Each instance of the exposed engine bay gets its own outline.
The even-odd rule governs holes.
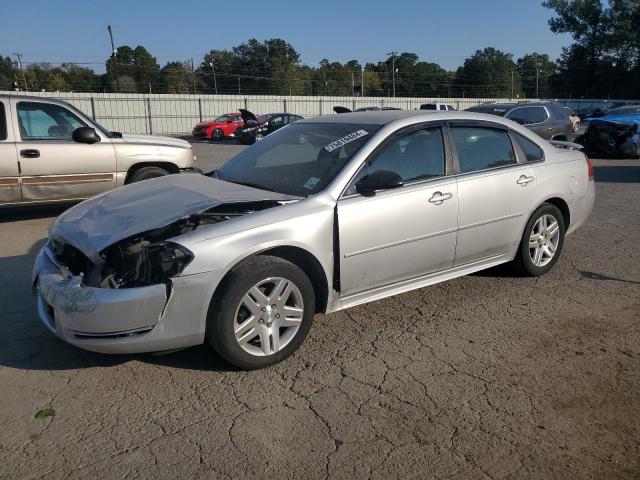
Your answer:
[[[618,121],[610,121],[603,119],[595,119],[590,121],[585,134],[577,138],[576,142],[585,146],[585,152],[589,157],[596,158],[637,158],[640,154],[640,133],[637,123]]]
[[[199,228],[281,205],[277,200],[223,204],[197,214],[193,214],[163,227],[140,233],[122,240],[100,251],[100,263],[94,263],[79,250],[71,245],[57,241],[50,242],[50,249],[58,261],[74,275],[82,277],[82,284],[91,287],[112,289],[140,287],[164,283],[169,285],[172,277],[180,274],[193,258],[193,254],[185,248],[168,240]]]

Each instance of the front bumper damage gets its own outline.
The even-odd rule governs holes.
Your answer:
[[[45,246],[40,252],[35,263],[33,275],[34,292],[37,296],[38,314],[43,324],[53,333],[65,341],[83,349],[104,353],[137,353],[170,350],[201,344],[204,340],[208,302],[222,274],[215,271],[173,278],[169,286],[161,284],[135,288],[111,289],[82,286],[80,277],[71,275],[63,266],[57,265]]]

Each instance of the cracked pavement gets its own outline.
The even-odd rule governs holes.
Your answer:
[[[640,469],[640,161],[596,161],[597,203],[588,223],[567,239],[561,260],[549,274],[537,279],[513,277],[507,268],[498,268],[326,316],[318,315],[302,348],[286,362],[265,370],[244,373],[230,368],[205,345],[166,355],[107,356],[79,350],[58,340],[39,323],[29,285],[32,262],[59,208],[3,213],[0,223],[0,388],[0,479],[171,478],[244,478],[357,479],[436,478],[638,478]],[[242,147],[196,144],[207,167]],[[53,407],[56,417],[35,419],[36,411]]]

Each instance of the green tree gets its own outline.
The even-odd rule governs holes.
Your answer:
[[[9,56],[4,57],[0,54],[0,90],[13,90],[13,84],[17,77],[17,72],[14,66],[13,62]]]
[[[463,66],[459,67],[455,75],[455,96],[494,97],[516,97],[521,95],[521,82],[520,75],[513,60],[512,55],[493,48],[489,47],[482,50],[477,50],[474,55],[466,59]]]
[[[189,93],[190,83],[193,81],[190,63],[175,61],[167,63],[160,71],[162,89],[162,93]]]
[[[640,97],[640,2],[636,0],[610,0],[606,2],[599,0],[547,0],[542,5],[554,11],[555,15],[549,22],[550,29],[556,33],[570,34],[574,41],[572,45],[564,49],[559,64],[559,74],[554,80],[554,88],[570,93],[574,96],[599,97]]]
[[[120,80],[120,92],[131,91],[143,92],[157,91],[161,88],[160,81],[160,67],[155,57],[150,54],[144,46],[138,46],[133,50],[128,45],[124,45],[117,48],[117,52],[115,57],[110,57],[106,62],[106,67],[108,82],[116,92],[118,88],[118,83]],[[123,80],[124,76],[129,78]]]
[[[96,92],[101,91],[103,86],[101,77],[95,73],[92,69],[81,67],[72,63],[63,63],[59,69],[69,89],[75,92]]]
[[[58,68],[49,72],[47,76],[45,89],[48,91],[60,91],[62,92],[70,90],[69,86],[63,74]]]
[[[538,97],[542,98],[551,96],[552,90],[550,81],[556,72],[557,67],[555,63],[550,60],[548,55],[535,52],[525,55],[517,60],[517,67],[521,80],[523,93],[526,98]]]

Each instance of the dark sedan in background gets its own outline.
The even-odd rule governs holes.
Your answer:
[[[520,102],[518,103],[493,103],[480,105],[467,109],[467,111],[497,115],[510,119],[526,127],[546,140],[570,141],[575,135],[572,122],[569,116],[569,112],[563,108],[563,106],[554,102]]]
[[[250,145],[260,140],[269,134],[289,124],[302,119],[302,116],[288,113],[271,113],[257,116],[248,110],[240,109],[244,125],[238,128],[235,135],[241,144]]]

